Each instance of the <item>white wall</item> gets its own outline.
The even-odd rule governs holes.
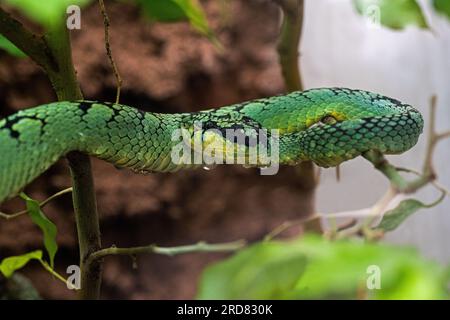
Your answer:
[[[394,31],[383,27],[377,28],[372,26],[354,11],[350,0],[306,0],[305,9],[305,24],[301,48],[301,65],[306,88],[330,86],[338,86],[364,89],[384,94],[393,97],[417,107],[423,114],[428,125],[429,98],[435,92],[438,96],[438,129],[450,129],[450,21],[434,13],[427,0],[420,1],[433,32],[411,27],[402,31]],[[370,206],[383,194],[387,186],[387,180],[366,161],[361,159],[346,162],[341,168],[341,182],[336,182],[335,169],[322,170],[322,182],[318,191],[318,208],[320,212],[331,212],[353,210]],[[450,200],[448,197],[442,204],[432,209],[422,210],[409,219],[397,230],[386,237],[389,242],[411,244],[419,248],[427,257],[434,258],[444,262],[450,262]],[[440,182],[450,188],[450,138],[440,143],[435,158],[436,166]],[[389,157],[394,164],[419,169],[421,168],[425,147],[425,134],[423,134],[417,146],[406,154]],[[420,192],[420,198],[432,202],[439,194],[430,188]]]

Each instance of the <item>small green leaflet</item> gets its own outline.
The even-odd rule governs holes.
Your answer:
[[[187,16],[185,12],[175,1],[171,0],[138,0],[145,12],[148,17],[153,20],[163,22],[175,22],[180,21],[187,20]]]
[[[450,1],[448,0],[433,0],[433,5],[436,11],[447,16],[448,19],[450,19]]]
[[[193,28],[205,36],[216,45],[220,47],[220,45],[216,37],[213,32],[209,27],[206,16],[198,0],[137,0],[142,6],[147,15],[152,19],[156,21],[164,22],[189,21]]]
[[[42,259],[43,254],[41,250],[37,250],[18,256],[14,256],[8,257],[4,259],[0,262],[0,271],[6,278],[10,278],[16,271],[24,267],[28,262],[32,260],[36,260],[40,262],[44,269],[55,277],[63,283],[67,284],[67,280],[65,279],[59,274]]]
[[[22,268],[31,260],[35,260],[42,261],[42,250],[37,250],[18,256],[14,256],[8,257],[2,260],[0,264],[0,270],[3,275],[7,278],[11,277],[14,272]]]
[[[384,231],[390,231],[394,230],[401,224],[410,216],[418,210],[427,207],[426,205],[419,201],[414,199],[408,199],[400,202],[400,204],[395,208],[385,213],[384,217],[380,223],[375,229],[380,229]]]
[[[25,15],[29,18],[47,28],[51,28],[55,25],[59,25],[62,19],[66,18],[66,10],[70,5],[74,5],[83,6],[92,1],[90,0],[46,0],[42,1],[32,0],[3,0],[8,4],[18,9]]]
[[[380,22],[382,25],[392,29],[399,30],[404,28],[410,25],[414,25],[420,28],[428,29],[428,25],[420,7],[416,0],[353,0],[353,4],[359,14],[367,16],[374,14],[378,10]]]
[[[21,57],[26,57],[26,55],[12,43],[6,38],[4,36],[0,35],[0,49],[2,49],[14,56]]]
[[[425,208],[431,208],[439,204],[445,198],[446,194],[445,192],[441,190],[442,191],[441,195],[437,200],[430,204],[425,204],[415,199],[408,199],[401,201],[397,207],[385,213],[381,222],[375,229],[386,231],[391,231],[395,229],[407,219],[411,215],[420,209]]]
[[[54,267],[54,258],[58,249],[58,246],[56,240],[57,229],[56,225],[45,216],[40,207],[39,202],[30,198],[22,192],[20,196],[26,201],[28,213],[34,223],[39,226],[43,233],[44,237],[44,244],[49,256],[51,269]]]

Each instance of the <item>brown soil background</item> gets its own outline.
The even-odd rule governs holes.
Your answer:
[[[191,29],[187,23],[164,24],[150,23],[142,17],[137,8],[123,3],[106,2],[112,26],[110,30],[113,53],[123,79],[121,103],[137,106],[147,111],[168,112],[193,111],[280,93],[284,91],[276,50],[280,21],[280,13],[277,7],[268,0],[233,0],[225,7],[218,1],[202,1],[210,23],[226,50],[221,54],[204,38]],[[311,194],[306,192],[294,168],[282,168],[276,176],[260,176],[256,170],[230,166],[218,167],[210,171],[202,170],[144,176],[136,175],[126,170],[117,170],[107,163],[94,159],[93,164],[100,216],[103,246],[133,246],[153,243],[163,246],[183,245],[199,241],[222,242],[240,239],[257,240],[285,221],[304,216],[311,212]],[[110,257],[105,260],[102,293],[102,299],[181,299],[195,297],[201,271],[209,264],[226,255],[198,253],[172,257],[153,255],[138,256],[136,270],[130,257]],[[72,33],[73,54],[79,80],[86,98],[107,101],[115,100],[115,81],[105,52],[103,38],[103,22],[96,4],[82,10],[82,29]],[[21,109],[55,100],[51,87],[43,72],[27,59],[16,59],[1,52],[0,57],[0,118]],[[45,212],[58,226],[58,242],[60,246],[56,259],[57,270],[64,274],[66,266],[77,263],[78,257],[74,219],[70,197],[66,196],[46,206]],[[28,218],[22,217],[11,221],[0,221],[0,258],[25,252],[41,247],[41,234]],[[25,189],[35,199],[42,199],[70,185],[68,170],[64,159]],[[31,263],[24,271],[45,299],[73,299],[76,295],[44,271],[39,265]],[[1,207],[2,211],[15,212],[23,207],[19,200],[12,200]],[[288,235],[299,231],[291,230]]]

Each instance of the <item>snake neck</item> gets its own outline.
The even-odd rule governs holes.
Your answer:
[[[250,167],[263,167],[281,163],[290,164],[294,157],[287,150],[298,150],[298,148],[288,148],[283,137],[278,137],[278,130],[268,130],[256,121],[241,115],[231,115],[232,110],[220,109],[191,113],[169,114],[161,114],[141,111],[127,106],[89,102],[84,101],[72,106],[83,110],[81,117],[80,128],[72,138],[72,149],[84,152],[113,164],[118,167],[125,167],[140,173],[163,172],[172,172],[184,169],[221,164],[240,164]],[[279,148],[283,150],[283,159],[279,158]]]

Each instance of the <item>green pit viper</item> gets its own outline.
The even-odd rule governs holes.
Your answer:
[[[319,88],[245,102],[216,109],[190,113],[167,114],[144,112],[132,107],[119,104],[89,101],[56,102],[20,111],[0,121],[0,203],[13,196],[68,152],[77,151],[105,160],[117,166],[130,168],[139,172],[172,172],[179,169],[194,167],[188,164],[182,165],[173,163],[170,156],[174,143],[171,137],[175,129],[185,128],[192,129],[194,122],[201,122],[204,129],[258,129],[279,129],[279,165],[294,165],[300,162],[310,160],[322,167],[336,166],[342,162],[356,157],[370,150],[376,150],[384,154],[397,154],[402,153],[414,146],[423,128],[422,115],[415,109],[394,99],[366,91],[341,88]]]

